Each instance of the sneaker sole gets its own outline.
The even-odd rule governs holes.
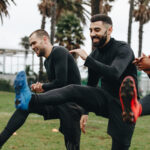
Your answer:
[[[131,109],[131,101],[134,95],[134,83],[130,78],[126,78],[123,82],[121,86],[121,92],[120,97],[121,97],[124,109],[123,110],[123,119],[124,121],[133,122],[134,116],[132,115],[133,113]]]
[[[20,93],[22,88],[23,88],[24,82],[23,83],[24,78],[22,77],[26,74],[23,72],[19,72],[21,73],[18,73],[14,82],[14,85],[15,91],[17,95],[15,99],[15,105],[17,109],[19,107],[17,106],[21,103],[21,99],[20,101],[21,97]]]

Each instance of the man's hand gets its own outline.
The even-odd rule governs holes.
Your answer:
[[[145,73],[150,76],[150,71],[148,71],[144,70]]]
[[[82,115],[80,121],[80,127],[83,133],[86,133],[85,128],[87,123],[88,117],[88,115]]]
[[[88,55],[85,50],[81,49],[73,49],[75,50],[71,50],[70,53],[77,53],[84,61],[86,59]]]
[[[142,54],[142,56],[138,58],[136,58],[133,62],[138,68],[139,70],[148,71],[150,70],[150,56],[146,56],[145,54]]]
[[[140,63],[144,57],[148,57],[143,53],[142,52],[142,56],[138,58],[135,58],[134,62],[133,60],[133,65],[134,63],[137,67],[138,63]]]
[[[136,58],[134,59],[133,64],[135,64],[137,67],[138,63],[142,60],[142,57],[138,58]]]
[[[39,82],[36,83],[31,85],[31,89],[33,92],[40,93],[44,92],[43,88],[42,87],[43,84]]]
[[[141,70],[150,70],[150,58],[147,56],[143,57],[143,58],[137,65],[138,69]]]

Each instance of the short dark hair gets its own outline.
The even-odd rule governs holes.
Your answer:
[[[104,14],[95,14],[97,15],[93,15],[91,19],[91,22],[102,21],[105,23],[112,25],[113,25],[112,21],[110,17]]]
[[[37,29],[39,30],[36,30],[30,34],[29,38],[34,34],[35,34],[39,37],[47,36],[50,40],[49,34],[47,33],[48,32],[42,29]]]

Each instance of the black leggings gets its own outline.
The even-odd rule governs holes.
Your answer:
[[[142,106],[142,112],[141,116],[148,115],[150,115],[150,95],[148,95],[146,96],[140,100],[140,102]]]
[[[108,131],[108,132],[111,136],[119,141],[118,143],[123,143],[122,146],[127,144],[128,145],[130,145],[131,140],[134,129],[134,125],[128,124],[123,122],[122,117],[122,113],[121,106],[119,101],[120,100],[113,97],[107,92],[100,88],[91,87],[87,86],[74,85],[70,85],[65,87],[49,91],[45,93],[33,95],[32,94],[32,98],[30,102],[29,109],[31,106],[46,105],[59,105],[68,102],[74,102],[86,109],[86,110],[90,112],[94,112],[98,115],[105,116],[103,117],[109,118]],[[115,143],[113,142],[115,146],[116,147],[116,141]],[[123,147],[122,147],[121,150],[125,148]]]
[[[27,118],[30,113],[35,113],[40,115],[45,116],[45,115],[47,112],[47,111],[46,107],[42,106],[38,107],[30,108],[30,110],[28,111],[21,110],[17,109],[12,116],[8,122],[7,126],[4,129],[1,133],[0,136],[0,147],[3,146],[3,145],[15,131],[21,127],[25,122]],[[80,125],[78,128],[78,124],[75,129],[76,129],[77,133],[74,138],[75,139],[73,140],[72,140],[73,138],[69,139],[68,137],[69,136],[64,134],[64,138],[65,144],[67,150],[80,150]],[[51,113],[51,117],[54,119],[60,119],[58,114],[57,114],[55,110],[54,112],[52,109]]]
[[[123,145],[123,144],[118,142],[118,141],[113,138],[112,139],[112,149],[110,150],[129,150],[130,145]]]

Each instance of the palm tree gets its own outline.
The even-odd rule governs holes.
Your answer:
[[[51,38],[51,44],[54,44],[55,31],[56,21],[56,14],[57,4],[57,0],[52,0],[52,4],[51,13],[51,29],[50,32],[51,30],[50,38],[51,36],[50,40]]]
[[[53,4],[54,4],[52,13],[51,26],[51,41],[53,44],[54,40],[55,28],[55,24],[57,24],[57,23],[61,17],[65,15],[64,14],[72,13],[76,14],[76,15],[84,25],[86,22],[86,16],[89,20],[89,15],[90,15],[89,11],[87,11],[85,7],[84,6],[84,5],[89,6],[91,6],[90,1],[91,0],[60,0],[62,1],[58,0],[53,0]],[[57,4],[57,8],[56,6]]]
[[[39,4],[38,5],[39,10],[41,15],[42,15],[42,18],[41,29],[45,29],[45,25],[46,17],[50,17],[51,15],[51,10],[50,12],[51,6],[52,4],[50,0],[41,0],[41,3]]]
[[[91,14],[92,16],[96,14],[99,14],[100,13],[99,8],[99,6],[100,0],[91,0]]]
[[[135,21],[138,21],[139,23],[139,42],[138,57],[142,56],[141,55],[142,49],[143,33],[143,29],[145,23],[146,24],[150,19],[150,0],[137,0],[136,3],[136,8],[133,12],[133,16],[135,17]]]
[[[9,1],[7,0],[0,0],[0,16],[2,24],[3,22],[3,15],[8,16],[9,14],[7,8],[8,10],[8,5],[10,5]],[[10,0],[14,3],[15,4],[14,0]]]
[[[51,10],[50,12],[51,5],[52,5],[50,0],[42,0],[40,4],[38,4],[38,6],[40,13],[42,16],[42,18],[41,29],[45,29],[46,17],[50,17],[51,15]],[[42,79],[43,71],[43,59],[44,58],[40,57],[39,72],[39,81],[43,80]]]
[[[61,16],[68,12],[72,12],[77,15],[77,17],[82,21],[80,22],[85,23],[86,17],[89,18],[88,16],[90,15],[89,11],[87,11],[85,7],[84,6],[84,5],[89,6],[91,6],[90,0],[57,0],[56,18],[56,22],[58,21]]]
[[[80,45],[83,45],[83,41],[85,38],[83,34],[83,29],[82,29],[80,21],[77,16],[72,13],[68,13],[61,17],[62,18],[58,21],[57,25],[56,36],[55,35],[56,39],[56,42],[65,47],[69,50],[73,49],[80,48]],[[76,60],[77,56],[75,55],[73,55]]]
[[[112,7],[113,6],[109,4],[115,0],[91,0],[91,14],[93,15],[101,13],[102,14],[108,14],[108,12],[110,12]]]
[[[26,69],[26,66],[27,62],[26,64],[27,60],[28,51],[30,46],[29,42],[29,38],[26,36],[25,36],[22,38],[21,39],[20,45],[25,49],[25,54],[24,65],[24,69]]]
[[[132,20],[133,16],[134,4],[134,0],[129,0],[130,5],[129,16],[128,30],[128,44],[131,45],[131,40],[132,26]]]

